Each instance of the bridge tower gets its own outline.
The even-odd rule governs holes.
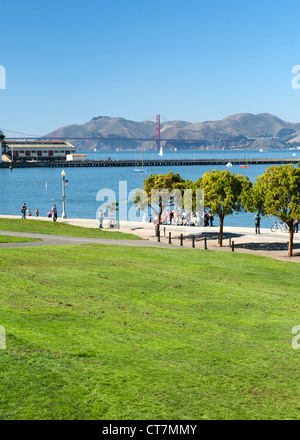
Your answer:
[[[155,137],[156,141],[155,146],[155,151],[160,150],[160,115],[156,115],[156,133]]]

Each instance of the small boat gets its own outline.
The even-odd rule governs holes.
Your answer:
[[[161,145],[160,149],[159,156],[163,156],[163,149]]]
[[[263,152],[265,150],[261,149],[260,148],[259,152]]]
[[[248,165],[244,164],[246,165],[240,165],[241,168],[248,168]]]
[[[229,162],[225,165],[229,168],[230,167],[232,167],[232,163],[230,162]]]
[[[296,153],[293,153],[292,156],[296,156]]]

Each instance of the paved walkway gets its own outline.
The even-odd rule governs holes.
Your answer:
[[[0,248],[30,247],[34,247],[54,245],[68,245],[93,244],[110,245],[127,246],[150,247],[167,247],[178,248],[179,246],[175,244],[169,245],[165,243],[145,240],[105,239],[91,238],[70,236],[46,234],[10,231],[0,231],[0,235],[11,236],[24,237],[41,239],[43,241],[33,242],[5,243],[0,243]]]
[[[171,226],[161,226],[161,240],[159,243],[154,233],[154,225],[148,223],[126,222],[120,222],[120,232],[132,233],[141,237],[143,240],[121,240],[88,238],[57,235],[39,234],[16,232],[0,231],[0,235],[7,235],[42,239],[42,242],[17,243],[6,243],[0,244],[1,248],[16,247],[29,247],[51,245],[80,244],[94,243],[110,245],[129,246],[180,248],[187,248],[192,250],[192,240],[191,236],[197,232],[192,226],[188,228]],[[261,255],[285,261],[300,262],[300,233],[294,235],[294,256],[290,258],[287,257],[287,250],[288,234],[277,231],[273,233],[268,229],[261,229],[261,234],[257,235],[254,233],[254,229],[248,228],[230,227],[224,226],[224,234],[223,247],[219,248],[217,244],[219,227],[209,227],[203,228],[202,233],[195,237],[195,249],[204,249],[205,245],[205,237],[208,249],[224,252],[232,251],[229,245],[234,241],[234,248],[235,252]],[[58,219],[59,222],[90,228],[98,228],[98,221],[91,219]],[[31,217],[25,221],[41,220],[52,221],[51,219],[44,217],[35,218]],[[184,234],[183,246],[180,246],[180,233]],[[7,216],[1,215],[0,218],[21,218],[18,216]],[[169,232],[171,232],[171,244],[169,244]],[[109,226],[104,222],[104,230]]]

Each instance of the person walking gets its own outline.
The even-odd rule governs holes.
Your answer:
[[[22,207],[21,206],[22,219],[26,219],[26,213],[27,207],[26,209],[26,204],[25,201]]]
[[[213,216],[212,212],[210,212],[209,219],[210,226],[213,227],[214,216]]]
[[[255,232],[256,234],[260,234],[260,222],[261,218],[259,214],[260,213],[257,213],[254,218],[255,222]]]
[[[207,227],[209,225],[208,214],[205,210],[204,212],[204,227]]]
[[[57,209],[55,203],[52,208],[52,216],[54,223],[57,219]]]
[[[295,221],[294,219],[294,226],[293,230],[294,228],[294,233],[298,233],[299,226],[298,222],[300,221],[296,219]]]
[[[98,215],[99,224],[99,228],[102,228],[103,227],[103,223],[104,215],[106,211],[104,212],[101,208]]]

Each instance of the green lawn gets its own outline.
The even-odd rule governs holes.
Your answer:
[[[0,419],[155,419],[164,420],[197,419],[300,419],[300,350],[293,350],[291,328],[300,323],[299,286],[299,265],[245,254],[204,251],[86,245],[17,249],[2,249],[0,255],[0,324],[6,328],[7,350],[0,350]]]
[[[10,236],[0,235],[0,243],[15,243],[28,242],[32,242],[43,241],[39,239],[35,239],[24,237],[14,237]]]
[[[141,239],[137,236],[132,234],[122,233],[117,231],[105,230],[97,228],[89,228],[71,225],[64,223],[41,220],[8,219],[0,218],[0,231],[12,231],[25,232],[49,234],[94,238],[121,239]]]

